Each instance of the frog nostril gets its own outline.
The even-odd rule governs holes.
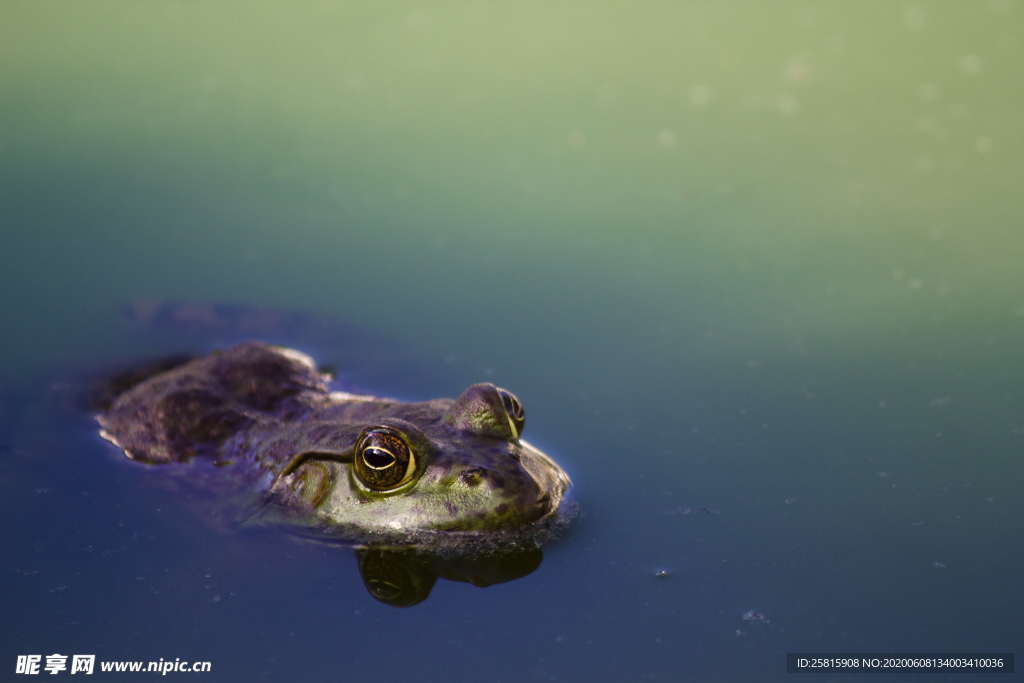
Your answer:
[[[462,483],[468,486],[475,486],[479,484],[485,475],[485,471],[481,468],[472,468],[463,471],[460,476]]]

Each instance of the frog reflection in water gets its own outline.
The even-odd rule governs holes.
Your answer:
[[[387,599],[388,588],[375,591],[366,570],[375,574],[378,587],[396,584],[380,577],[431,573],[485,585],[502,579],[473,581],[474,569],[461,561],[439,567],[419,551],[373,551],[382,544],[412,548],[490,548],[490,564],[511,549],[511,567],[483,570],[488,576],[516,578],[539,564],[539,549],[523,542],[555,524],[570,484],[567,474],[547,455],[520,438],[525,424],[523,405],[512,393],[488,383],[470,385],[458,398],[411,403],[331,391],[309,357],[290,349],[250,341],[151,375],[120,393],[98,417],[103,437],[120,447],[132,460],[152,464],[212,462],[217,467],[191,468],[186,475],[213,494],[237,499],[250,492],[256,495],[259,522],[285,526],[301,535],[371,547],[359,556],[364,578],[376,598],[398,605],[409,598]]]

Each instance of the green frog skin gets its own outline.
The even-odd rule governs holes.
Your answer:
[[[457,398],[410,403],[333,391],[309,357],[299,351],[250,341],[156,373],[118,395],[98,418],[102,435],[138,463],[179,467],[182,473],[210,495],[252,500],[261,522],[287,526],[305,536],[363,541],[515,535],[541,528],[557,517],[571,483],[569,477],[551,458],[521,438],[525,421],[521,402],[512,393],[488,383],[472,384]]]

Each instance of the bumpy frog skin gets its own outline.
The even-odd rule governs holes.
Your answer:
[[[212,462],[201,477],[214,472],[241,492],[258,492],[260,519],[314,536],[353,539],[383,539],[514,533],[541,527],[555,517],[570,485],[569,477],[550,457],[520,438],[524,424],[523,408],[514,395],[489,383],[471,385],[459,398],[410,403],[331,391],[309,357],[290,349],[252,342],[206,356],[154,375],[121,394],[98,419],[103,437],[120,447],[133,460],[153,464]]]

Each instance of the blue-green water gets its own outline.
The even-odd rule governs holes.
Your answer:
[[[640,8],[628,4],[340,3],[7,3],[0,33],[0,193],[3,239],[0,275],[5,362],[0,372],[0,506],[9,550],[1,563],[6,614],[1,665],[12,678],[17,654],[96,653],[99,659],[210,659],[208,680],[737,681],[786,680],[784,653],[796,651],[1012,651],[1021,643],[1024,405],[1021,176],[1021,11],[1013,2],[656,3]],[[352,554],[277,535],[217,532],[107,449],[84,415],[47,408],[82,376],[175,343],[127,331],[117,311],[138,298],[234,302],[344,319],[370,335],[351,344],[309,349],[354,364],[348,374],[365,389],[410,399],[455,395],[473,381],[495,381],[522,396],[529,414],[528,438],[563,463],[574,479],[582,517],[529,577],[487,588],[440,580],[426,602],[406,610],[380,605],[365,592]],[[394,341],[394,363],[370,337]]]

